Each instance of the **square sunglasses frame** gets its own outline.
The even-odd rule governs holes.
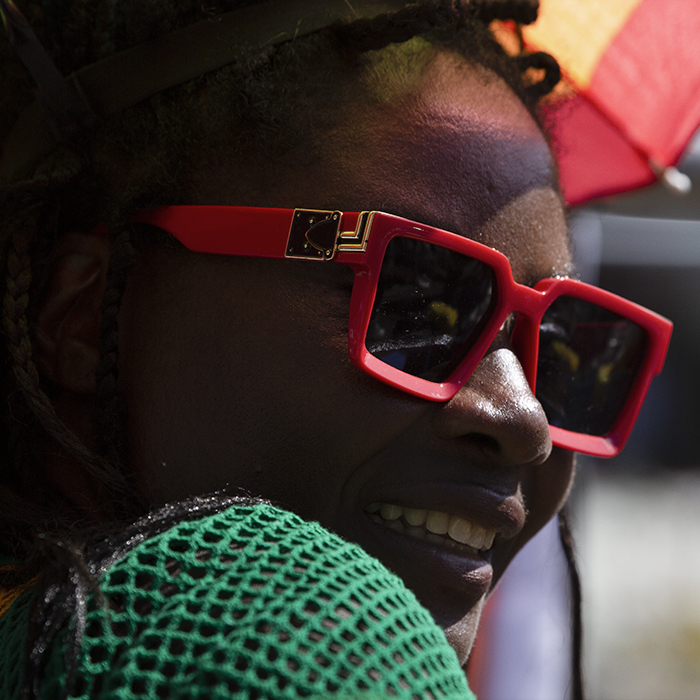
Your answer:
[[[466,382],[488,350],[507,318],[516,312],[511,342],[532,391],[536,393],[536,383],[540,320],[547,309],[559,296],[569,296],[598,305],[631,321],[641,327],[647,334],[647,351],[636,380],[616,421],[607,435],[599,436],[575,432],[549,425],[553,444],[563,448],[602,457],[610,457],[619,453],[628,438],[652,380],[662,370],[672,330],[672,323],[658,314],[605,290],[570,278],[549,278],[541,280],[533,288],[516,283],[507,257],[494,249],[462,236],[386,213],[194,205],[162,207],[138,212],[131,221],[156,226],[171,234],[190,250],[199,253],[340,263],[351,267],[355,274],[349,313],[349,355],[354,365],[383,382],[418,397],[434,401],[449,401]],[[434,383],[406,373],[370,355],[365,346],[365,338],[373,307],[384,254],[389,241],[398,236],[425,241],[483,262],[493,270],[498,290],[495,309],[474,345],[446,382]]]

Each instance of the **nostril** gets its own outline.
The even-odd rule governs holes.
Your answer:
[[[515,354],[509,348],[499,348],[489,353],[482,361],[466,385],[446,404],[441,405],[434,415],[433,425],[437,435],[445,439],[458,438],[463,445],[468,445],[494,465],[510,466],[542,464],[551,454],[552,444],[548,422],[542,406],[533,394]]]
[[[511,431],[498,430],[498,434],[492,435],[484,433],[473,433],[463,436],[473,450],[480,452],[489,462],[505,466],[526,465],[536,466],[543,463],[550,455],[552,450],[552,444],[547,431],[537,434],[537,432],[525,429]]]
[[[471,443],[471,445],[475,448],[491,459],[498,456],[501,450],[501,447],[497,439],[489,435],[481,433],[472,433],[464,437]]]

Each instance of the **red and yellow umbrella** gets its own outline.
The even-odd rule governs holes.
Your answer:
[[[540,0],[540,13],[536,23],[523,29],[523,37],[528,49],[548,51],[558,59],[566,82],[574,89],[553,100],[549,108],[565,198],[572,204],[649,185],[660,177],[672,178],[674,170],[666,170],[676,164],[700,123],[700,0]]]

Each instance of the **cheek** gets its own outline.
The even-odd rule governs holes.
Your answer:
[[[576,457],[575,453],[555,447],[550,457],[546,462],[535,469],[531,479],[525,483],[524,492],[526,506],[530,512],[531,527],[536,531],[546,524],[563,506],[569,494],[575,471],[575,465]]]
[[[494,566],[497,580],[518,551],[553,517],[561,510],[569,494],[575,472],[575,453],[555,447],[551,455],[543,464],[536,467],[520,481],[523,499],[527,512],[527,520],[524,528],[508,549],[500,552]]]
[[[328,522],[331,515],[324,510],[340,499],[345,485],[359,467],[403,432],[424,407],[383,385],[353,366],[348,355],[347,320],[347,300],[343,299],[338,308],[326,298],[322,304],[305,303],[292,314],[292,308],[270,308],[268,317],[278,330],[264,348],[247,348],[243,354],[252,359],[251,372],[241,379],[245,384],[240,391],[245,407],[245,448],[260,465],[253,484],[260,493],[288,504],[300,514]],[[251,419],[255,408],[261,411],[257,421]]]
[[[266,261],[242,265],[234,277],[229,267],[216,262],[192,276],[179,269],[156,283],[157,274],[144,284],[133,283],[130,303],[125,304],[121,356],[121,384],[129,412],[130,459],[150,500],[158,502],[227,487],[241,487],[268,498],[278,499],[309,517],[320,502],[331,502],[353,470],[405,428],[415,416],[415,404],[351,366],[347,346],[348,294],[330,287],[325,280],[303,280]]]

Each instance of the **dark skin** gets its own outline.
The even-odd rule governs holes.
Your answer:
[[[472,646],[484,599],[513,556],[563,506],[573,475],[573,454],[552,447],[544,411],[532,394],[504,331],[461,391],[448,403],[432,403],[388,387],[351,365],[347,350],[347,308],[353,273],[341,265],[197,255],[181,249],[151,248],[136,262],[120,311],[120,392],[128,409],[129,460],[143,501],[154,504],[223,488],[239,488],[277,501],[363,545],[404,579],[443,627],[464,663]],[[447,53],[427,54],[423,72],[386,85],[368,83],[366,103],[337,112],[334,125],[318,140],[311,159],[294,158],[262,176],[253,171],[243,182],[233,169],[200,172],[192,188],[192,203],[387,211],[444,228],[497,248],[509,257],[516,281],[526,284],[572,270],[565,218],[547,144],[526,109],[500,79]],[[65,388],[58,405],[67,422],[90,444],[95,444],[89,417],[93,405],[96,320],[109,245],[93,235],[75,233],[39,319],[42,371]],[[453,556],[428,545],[420,547],[368,518],[367,505],[376,502],[447,511],[497,533],[489,553]],[[100,501],[99,488],[63,464],[54,476],[77,511]]]

